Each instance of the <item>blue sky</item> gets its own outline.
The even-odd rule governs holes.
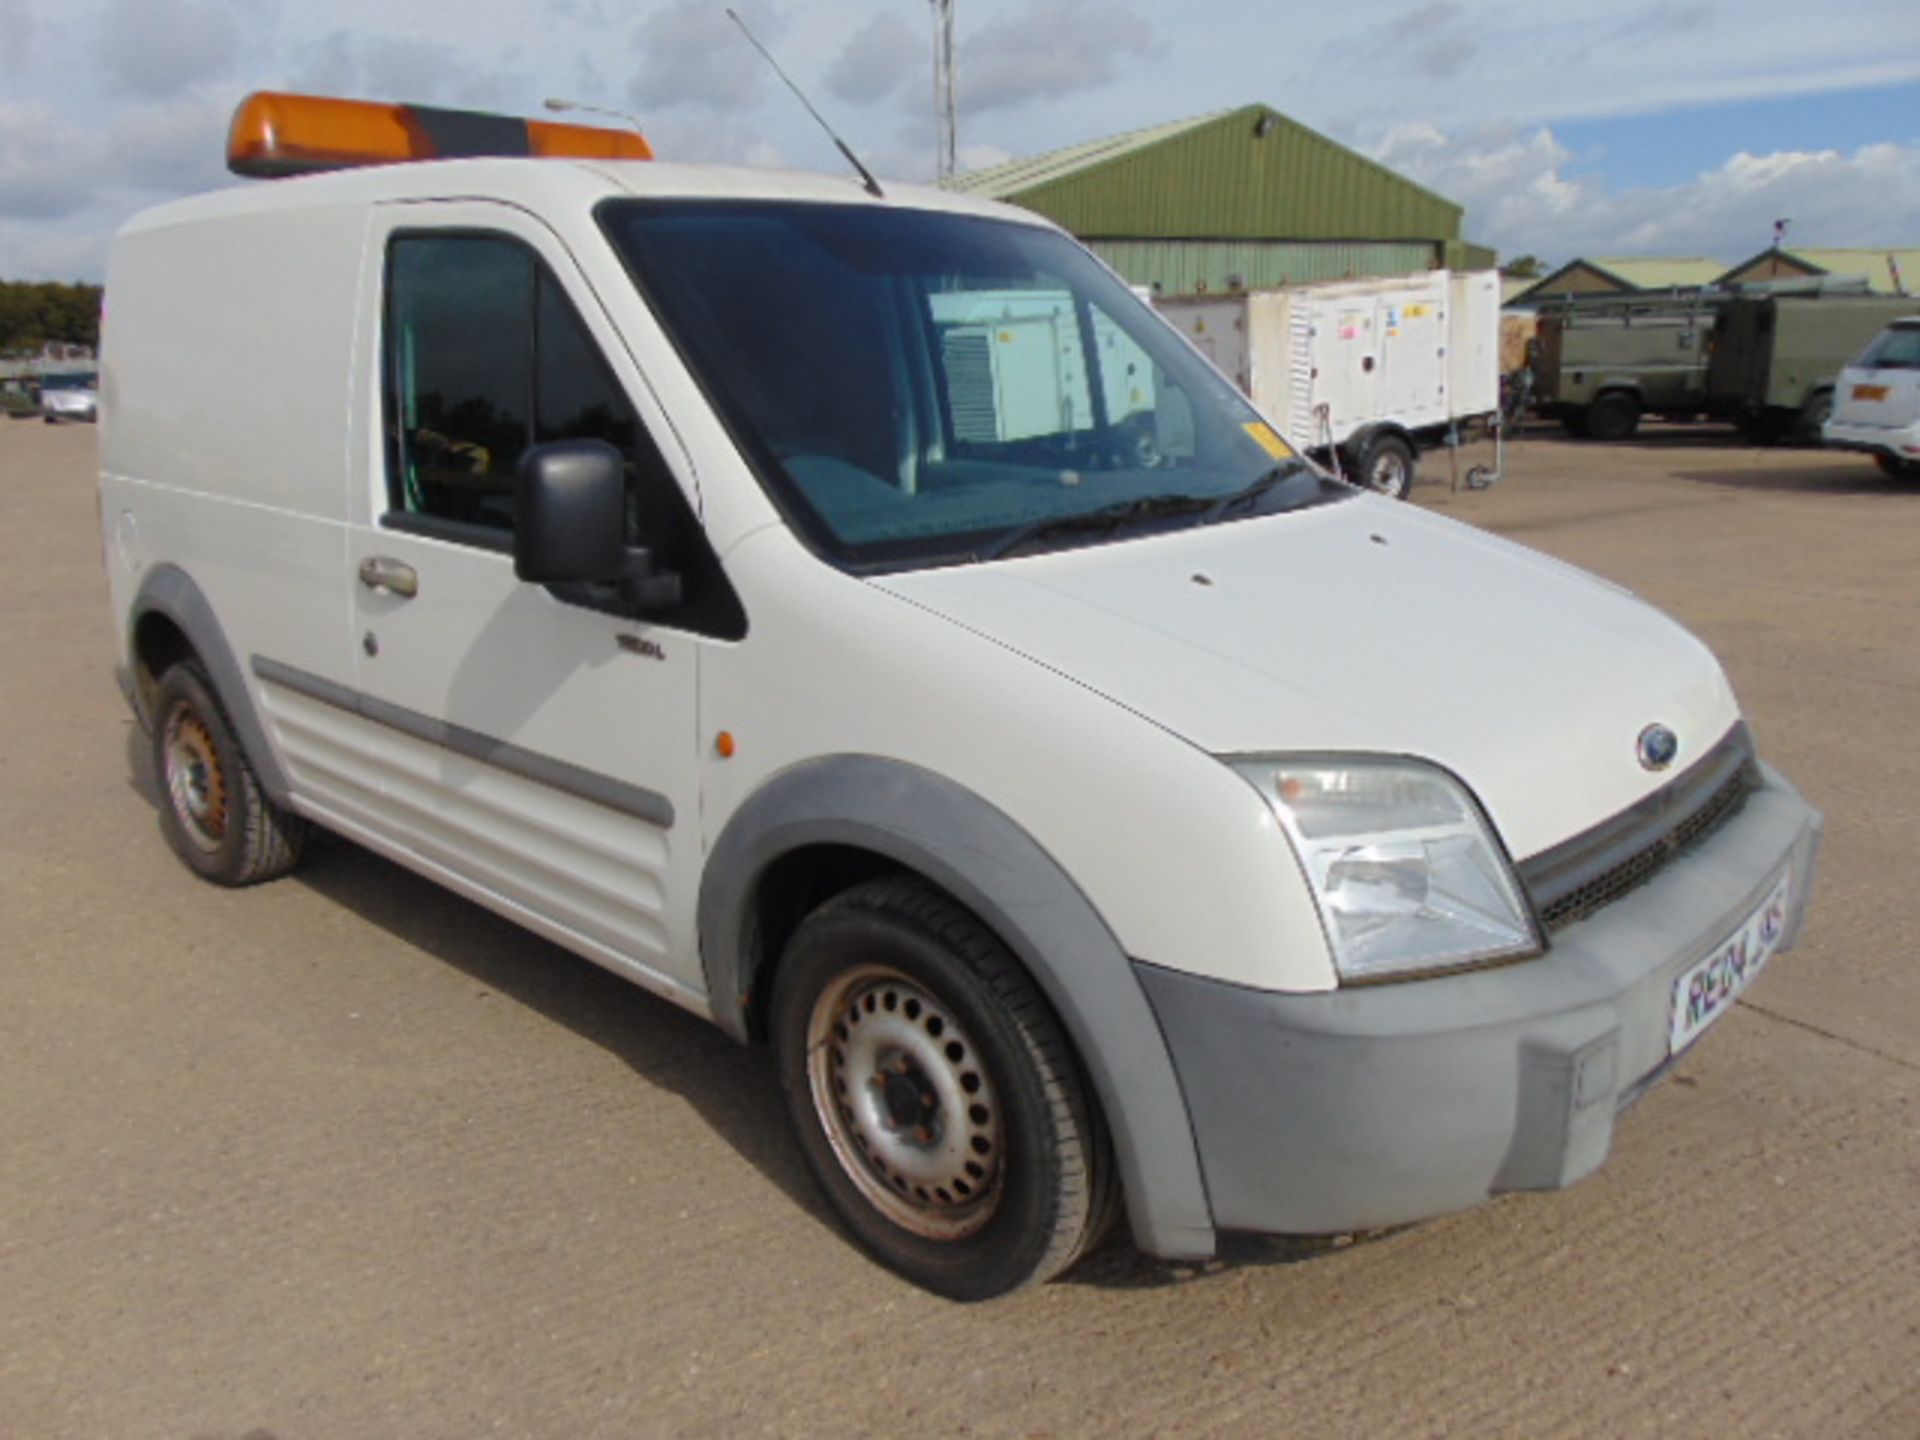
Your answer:
[[[1616,187],[1677,184],[1714,167],[1739,150],[1763,154],[1785,150],[1853,150],[1878,141],[1920,139],[1920,81],[1902,84],[1675,108],[1656,113],[1549,122],[1560,141],[1575,153],[1578,173],[1598,175]]]
[[[1794,217],[1793,239],[1808,245],[1920,244],[1920,0],[1856,0],[1816,13],[1801,0],[1622,0],[1605,7],[1565,0],[1349,0],[1323,8],[1249,0],[957,0],[962,162],[976,165],[1255,101],[1267,102],[1465,205],[1467,234],[1513,255],[1709,254],[1736,260],[1762,247],[1774,216]],[[98,278],[113,230],[144,205],[224,184],[223,130],[236,102],[252,88],[294,89],[530,113],[556,93],[636,111],[662,156],[830,170],[841,163],[722,15],[724,0],[0,0],[0,277]],[[763,38],[879,174],[926,179],[933,167],[928,0],[736,0]]]

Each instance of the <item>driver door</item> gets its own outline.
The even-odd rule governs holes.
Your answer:
[[[500,205],[462,204],[391,206],[377,213],[370,255],[371,330],[378,336],[363,467],[346,549],[357,672],[355,743],[376,761],[377,793],[363,796],[358,818],[411,864],[684,1005],[705,1005],[692,932],[700,853],[695,699],[701,650],[715,638],[697,606],[642,620],[569,603],[513,573],[514,477],[520,456],[534,443],[584,437],[610,440],[627,459],[631,537],[667,551],[701,541],[691,505],[654,438],[669,432],[635,401],[651,397],[558,237],[523,212]]]

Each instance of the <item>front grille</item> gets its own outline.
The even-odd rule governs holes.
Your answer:
[[[1741,724],[1686,774],[1620,815],[1520,865],[1520,874],[1546,931],[1557,930],[1596,913],[1654,877],[1685,850],[1704,841],[1737,813],[1758,782],[1757,766],[1745,727]]]

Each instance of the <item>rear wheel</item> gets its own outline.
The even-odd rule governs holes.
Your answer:
[[[1585,434],[1592,439],[1605,442],[1624,440],[1631,437],[1637,429],[1641,413],[1638,401],[1630,394],[1619,390],[1600,395],[1587,410],[1584,423]]]
[[[1906,460],[1896,456],[1884,453],[1876,453],[1874,458],[1881,471],[1889,477],[1900,479],[1920,479],[1920,461]]]
[[[279,808],[265,795],[199,665],[185,661],[167,668],[156,689],[152,738],[155,775],[161,791],[161,828],[171,847],[190,868],[207,880],[226,886],[242,886],[278,877],[296,865],[305,839],[306,821]]]
[[[1105,1141],[1059,1026],[1030,979],[992,933],[945,896],[913,880],[889,879],[860,885],[821,906],[793,934],[774,981],[772,1027],[782,1084],[803,1151],[818,1182],[856,1238],[890,1268],[929,1290],[959,1300],[987,1299],[1048,1279],[1070,1265],[1099,1237],[1112,1181]]]
[[[1405,500],[1411,492],[1415,471],[1414,451],[1409,443],[1395,434],[1382,434],[1371,439],[1362,451],[1356,466],[1356,478],[1359,484],[1391,499]]]

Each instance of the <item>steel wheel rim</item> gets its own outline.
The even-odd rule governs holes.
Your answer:
[[[217,750],[207,726],[189,706],[180,705],[168,716],[163,737],[164,777],[171,806],[189,840],[198,848],[209,853],[218,849],[226,837],[229,818],[227,789]]]
[[[1405,466],[1398,454],[1388,453],[1374,457],[1369,470],[1368,479],[1372,489],[1390,496],[1397,496],[1402,489]]]
[[[817,997],[808,1019],[807,1074],[812,1105],[844,1174],[875,1209],[899,1227],[930,1240],[955,1240],[977,1233],[997,1210],[1002,1191],[1003,1130],[998,1098],[977,1047],[946,1005],[924,987],[895,970],[869,964],[839,974]]]

